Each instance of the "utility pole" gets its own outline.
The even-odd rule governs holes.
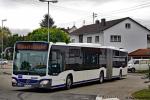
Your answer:
[[[83,20],[83,27],[85,24],[85,20]]]
[[[42,2],[47,2],[48,4],[48,21],[47,19],[48,23],[48,43],[50,41],[49,38],[50,38],[49,25],[49,15],[50,17],[49,12],[49,6],[50,2],[53,3],[57,3],[59,1],[55,0],[38,0]]]
[[[95,23],[95,19],[97,16],[97,14],[93,12],[93,25]]]
[[[4,28],[3,23],[8,20],[4,19],[0,21],[2,22],[2,24],[1,31],[2,29],[1,34],[2,32],[2,38],[1,42],[2,42],[1,55],[1,61],[2,59],[1,63],[2,61],[1,65],[1,69],[3,65],[3,33],[4,35],[3,28]]]

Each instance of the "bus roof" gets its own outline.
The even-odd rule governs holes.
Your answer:
[[[126,52],[128,52],[124,49],[122,49],[111,46],[102,46],[101,44],[91,43],[69,43],[67,44],[63,42],[55,42],[57,43],[50,42],[51,45],[56,45],[67,46],[71,46],[82,47],[86,47],[99,48],[104,48],[116,50]],[[27,42],[28,43],[33,42],[37,42],[42,43],[40,42],[44,43],[48,43],[49,42],[39,41],[18,41],[15,43],[19,43],[24,42],[22,43]]]
[[[51,43],[52,45],[56,45],[67,46],[71,46],[82,47],[86,47],[99,48],[104,48],[116,50],[120,51],[127,52],[125,49],[121,49],[111,46],[102,46],[101,44],[89,43],[69,43],[67,44],[62,42],[59,42],[55,43]]]

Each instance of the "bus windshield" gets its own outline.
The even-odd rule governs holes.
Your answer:
[[[48,51],[40,51],[24,50],[17,50],[15,54],[14,62],[13,67],[13,74],[18,75],[18,74],[27,75],[38,75],[42,76],[46,75],[46,71],[47,59]]]

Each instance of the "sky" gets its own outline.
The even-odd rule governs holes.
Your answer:
[[[135,20],[150,29],[150,1],[146,0],[58,0],[58,3],[50,4],[50,15],[53,19],[55,21],[55,25],[59,27],[65,27],[63,28],[71,27],[75,24],[78,28],[83,25],[83,21],[85,20],[85,24],[92,24],[93,20],[92,18],[92,14],[94,11],[97,15],[96,19],[94,20],[99,20],[106,17],[106,21],[120,18],[129,17],[133,18]],[[7,27],[14,33],[18,33],[21,35],[26,34],[31,31],[35,29],[40,27],[39,24],[40,22],[43,18],[44,14],[46,14],[48,10],[47,9],[47,3],[45,2],[41,2],[38,0],[0,0],[0,20],[4,19],[8,20],[3,24]]]

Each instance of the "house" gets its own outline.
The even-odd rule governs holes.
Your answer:
[[[129,52],[129,57],[135,59],[150,59],[150,49],[138,49],[134,51],[130,53]]]
[[[73,27],[69,28],[68,26],[68,32],[70,33],[78,29],[77,28],[74,24]]]
[[[142,48],[147,48],[150,43],[150,39],[147,37],[150,37],[150,36],[147,36],[150,34],[150,30],[148,29],[144,26],[137,22],[131,18],[130,17],[126,17],[124,18],[108,21],[105,20],[107,19],[101,19],[101,22],[97,20],[95,24],[87,25],[83,26],[80,28],[70,33],[70,36],[71,42],[80,43],[98,43],[105,46],[112,46],[125,49],[129,52],[131,52],[137,49]]]
[[[66,30],[66,28],[60,28],[60,29],[69,34],[70,33],[76,30],[77,28],[75,25],[70,28],[68,26]]]

